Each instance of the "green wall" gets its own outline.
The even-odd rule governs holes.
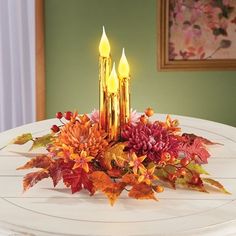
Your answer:
[[[46,60],[47,118],[54,117],[55,112],[78,109],[80,113],[89,112],[98,105],[98,47],[101,35],[102,25],[105,25],[107,34],[110,41],[113,59],[118,63],[123,46],[126,50],[126,55],[130,64],[132,79],[132,107],[142,112],[147,106],[152,106],[156,112],[184,115],[202,118],[220,122],[236,126],[236,71],[232,72],[219,71],[215,72],[157,72],[157,57],[156,53],[157,41],[156,0],[45,0],[46,36]]]

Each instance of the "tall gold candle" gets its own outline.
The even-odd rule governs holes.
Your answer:
[[[107,83],[107,90],[108,94],[107,101],[107,115],[108,133],[108,137],[109,141],[116,141],[119,139],[120,135],[120,129],[119,125],[120,121],[120,115],[119,96],[119,80],[116,73],[115,68],[115,64],[114,62],[113,67],[110,76]]]
[[[121,129],[122,129],[124,125],[128,123],[130,119],[130,87],[129,89],[130,78],[129,71],[130,71],[128,62],[126,58],[124,49],[123,47],[122,55],[119,64],[118,69],[120,84],[120,125]]]
[[[103,27],[103,31],[101,39],[99,46],[99,54],[100,52],[99,59],[99,125],[100,129],[103,129],[107,131],[107,119],[106,115],[107,113],[106,108],[107,108],[106,104],[107,90],[107,81],[109,77],[111,69],[111,62],[110,49],[110,45],[107,37],[105,32],[104,25]]]

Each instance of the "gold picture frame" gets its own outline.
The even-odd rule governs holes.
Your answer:
[[[194,60],[170,60],[169,57],[169,10],[169,6],[170,0],[157,0],[157,13],[158,41],[157,54],[158,60],[157,62],[159,71],[194,71],[217,70],[236,70],[236,54],[234,59],[220,59],[200,60],[202,59]],[[235,40],[236,42],[236,37]]]

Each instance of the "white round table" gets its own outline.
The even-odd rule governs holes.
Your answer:
[[[10,152],[12,149],[19,152],[25,152],[16,147],[10,146],[0,152],[0,235],[11,235],[17,236],[21,235],[40,236],[63,235],[67,236],[82,235],[114,235],[121,236],[128,235],[133,236],[182,235],[236,235],[236,128],[218,123],[194,118],[172,115],[172,118],[178,118],[183,132],[194,133],[216,142],[224,144],[224,146],[216,145],[209,148],[212,156],[205,168],[213,177],[221,182],[233,195],[227,195],[212,189],[210,194],[181,189],[174,190],[166,188],[164,192],[158,195],[159,201],[129,199],[124,192],[113,207],[108,204],[108,200],[101,193],[91,197],[85,192],[73,194],[61,184],[54,189],[50,179],[43,180],[25,193],[22,192],[22,180],[24,175],[32,170],[22,171],[16,171],[16,168],[24,164],[33,154],[18,154]],[[22,126],[0,134],[0,147],[4,146],[13,138],[23,133],[32,132],[36,137],[48,132],[52,124],[58,123],[56,119],[51,119]],[[160,114],[153,118],[163,120],[165,116]],[[27,150],[27,145],[19,148]]]

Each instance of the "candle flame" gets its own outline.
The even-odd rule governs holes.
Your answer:
[[[119,82],[115,68],[115,63],[113,63],[113,67],[109,78],[108,80],[107,87],[109,93],[117,93],[119,86]]]
[[[119,74],[122,78],[126,78],[129,77],[129,72],[130,70],[129,65],[127,59],[125,55],[125,51],[123,47],[122,54],[119,64],[118,69]]]
[[[101,56],[104,57],[109,57],[110,53],[110,45],[107,37],[106,34],[104,26],[103,27],[103,31],[99,46],[99,51]]]

